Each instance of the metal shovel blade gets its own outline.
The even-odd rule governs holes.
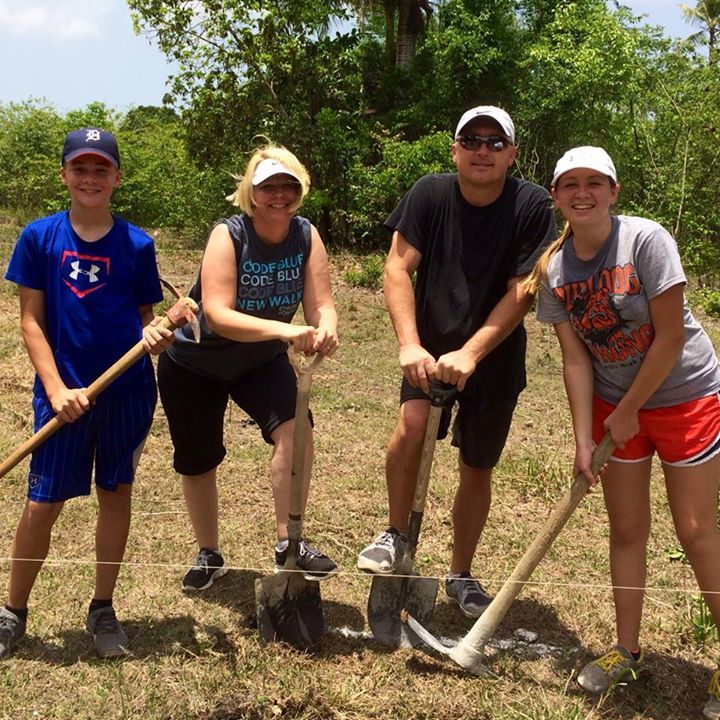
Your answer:
[[[402,648],[415,647],[422,642],[401,618],[403,610],[420,620],[423,625],[429,625],[432,619],[438,588],[438,579],[408,576],[386,576],[374,575],[372,582],[368,605],[368,621],[375,639],[383,645],[394,648]]]
[[[308,650],[315,646],[324,636],[324,621],[319,583],[306,580],[301,572],[281,570],[273,576],[256,579],[255,584],[257,623],[261,641],[265,643],[281,640],[300,650]]]

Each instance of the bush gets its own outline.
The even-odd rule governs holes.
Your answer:
[[[359,268],[352,268],[346,271],[344,275],[344,280],[349,284],[356,287],[363,287],[375,290],[381,288],[385,259],[382,255],[373,254],[361,258]]]

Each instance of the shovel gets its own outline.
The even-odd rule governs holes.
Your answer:
[[[91,384],[85,391],[85,395],[91,402],[116,379],[125,372],[147,353],[142,341],[139,341]],[[199,327],[196,317],[198,307],[194,300],[188,297],[180,297],[179,293],[167,281],[161,280],[165,285],[171,287],[178,301],[168,310],[158,326],[173,330],[189,323],[193,329],[195,341],[199,343]],[[44,425],[31,437],[19,446],[0,466],[0,479],[21,461],[41,445],[66,423],[59,416],[55,416]]]
[[[412,568],[421,526],[438,429],[444,405],[456,392],[455,386],[430,383],[430,404],[409,525],[408,538],[404,556],[401,562],[398,575],[390,576],[374,575],[368,602],[368,619],[373,635],[378,642],[392,648],[414,647],[421,642],[401,619],[402,613],[407,612],[424,625],[429,624],[433,614],[438,587],[438,579],[418,577]]]
[[[282,640],[299,649],[306,650],[317,644],[324,634],[324,622],[319,582],[307,580],[297,565],[299,542],[302,536],[302,494],[308,419],[309,396],[312,374],[324,357],[316,354],[315,359],[305,368],[298,371],[291,477],[287,556],[283,568],[273,576],[255,580],[255,587],[257,623],[261,641],[265,643]]]
[[[588,491],[588,485],[584,475],[578,474],[567,492],[550,515],[536,538],[521,558],[513,572],[486,610],[462,640],[452,647],[445,646],[414,617],[408,614],[407,619],[410,628],[427,646],[451,659],[465,670],[482,677],[497,677],[483,663],[483,650],[489,639],[494,633],[514,600],[576,508]],[[607,433],[593,454],[591,465],[592,474],[596,475],[612,454],[614,447],[611,436]]]

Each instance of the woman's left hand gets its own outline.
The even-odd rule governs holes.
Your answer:
[[[336,328],[321,326],[317,328],[315,343],[313,347],[313,351],[323,356],[331,356],[336,350],[338,346],[338,338]]]
[[[144,348],[151,354],[158,355],[165,351],[174,341],[175,337],[173,332],[167,328],[159,325],[162,320],[160,317],[155,317],[150,323],[143,328],[143,335],[142,340]]]

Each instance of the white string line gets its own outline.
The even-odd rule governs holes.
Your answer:
[[[611,584],[595,583],[579,583],[555,581],[529,580],[512,580],[513,584],[543,587],[574,588],[597,590],[627,590],[684,594],[696,594],[720,595],[720,591],[701,591],[697,588],[646,586],[615,586]],[[41,562],[45,565],[102,565],[125,566],[133,568],[157,568],[181,570],[188,568],[188,563],[164,563],[136,561],[100,561],[77,558],[48,558],[43,561],[33,558],[0,557],[0,563],[19,562]],[[358,571],[345,571],[339,570],[331,577],[357,577],[371,580],[376,577],[384,578],[436,580],[457,579],[446,575],[425,575],[409,574],[375,575]],[[222,565],[229,570],[241,572],[252,572],[262,575],[276,573],[275,567],[252,567],[228,565]],[[484,577],[476,577],[475,581],[500,586],[510,581]],[[286,570],[283,568],[282,572],[306,573],[306,571],[299,569]]]

